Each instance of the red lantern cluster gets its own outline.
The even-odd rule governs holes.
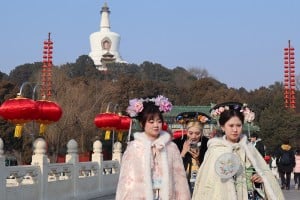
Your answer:
[[[295,109],[296,107],[295,86],[296,88],[295,79],[295,54],[294,50],[295,50],[290,44],[290,39],[288,42],[288,48],[284,48],[284,93],[285,107],[288,108]]]
[[[94,120],[94,124],[99,128],[106,131],[105,134],[105,140],[109,140],[111,131],[117,131],[118,133],[118,138],[122,137],[120,136],[121,132],[125,131],[129,129],[131,120],[129,117],[120,115],[113,113],[107,112],[105,113],[101,113],[96,116]]]
[[[57,121],[61,118],[62,114],[62,110],[59,105],[54,102],[46,100],[40,100],[36,101],[29,99],[21,97],[21,90],[20,94],[17,98],[8,100],[3,103],[0,108],[0,114],[4,119],[16,124],[15,137],[21,137],[22,125],[27,122],[31,121],[35,121],[40,123],[40,135],[44,134],[45,132],[46,125]],[[44,41],[43,56],[43,63],[41,77],[41,96],[46,99],[46,98],[51,97],[52,85],[52,65],[53,43],[50,37],[50,32],[48,35],[48,40]]]
[[[111,113],[107,111],[106,113],[101,113],[96,116],[94,120],[94,124],[99,128],[105,131],[105,135],[104,139],[107,140],[109,140],[111,131],[116,131],[118,135],[117,134],[118,141],[122,141],[123,136],[123,132],[128,131],[130,128],[131,121],[132,119],[130,117],[118,114],[112,113]],[[167,131],[168,129],[168,124],[165,122],[164,121],[162,128],[162,130]]]
[[[52,83],[52,62],[53,46],[53,42],[52,42],[50,37],[50,33],[48,33],[48,40],[44,41],[43,54],[43,64],[41,74],[41,96],[47,97],[47,98],[51,97]]]
[[[95,125],[100,128],[106,130],[115,130],[116,128],[120,123],[120,118],[117,114],[113,113],[101,113],[97,115],[94,120]]]
[[[59,120],[62,114],[62,110],[59,105],[53,102],[49,101],[35,101],[31,99],[25,98],[21,96],[17,96],[16,98],[5,101],[0,107],[0,116],[4,119],[15,124],[16,124],[15,137],[21,137],[22,127],[25,123],[32,121],[36,121],[42,124],[49,124],[55,122]],[[45,131],[40,132],[41,134]]]

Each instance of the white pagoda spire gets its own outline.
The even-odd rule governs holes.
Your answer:
[[[127,62],[123,61],[120,55],[118,49],[119,51],[120,35],[118,34],[110,31],[110,23],[109,16],[110,12],[109,8],[105,2],[100,12],[101,16],[100,27],[100,31],[92,33],[90,36],[90,41],[91,51],[89,55],[93,60],[95,65],[96,65],[99,70],[107,70],[105,63],[114,62],[126,63]]]
[[[105,32],[105,31],[109,32],[110,31],[110,27],[109,14],[110,14],[109,7],[108,7],[106,2],[105,2],[100,13],[101,15],[100,30],[101,31]]]

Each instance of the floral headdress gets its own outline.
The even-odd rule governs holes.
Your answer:
[[[138,116],[139,113],[143,111],[144,107],[143,103],[146,102],[152,102],[158,107],[161,112],[167,112],[171,111],[172,107],[172,103],[165,97],[161,95],[156,96],[158,97],[152,98],[148,98],[142,99],[144,98],[137,99],[137,98],[129,100],[129,105],[126,110],[130,117],[134,117]]]
[[[222,112],[224,112],[226,110],[233,109],[237,110],[238,109],[243,113],[244,117],[244,122],[250,123],[254,121],[255,117],[255,113],[250,109],[246,103],[242,104],[238,104],[240,103],[236,104],[231,104],[225,105],[227,104],[222,104],[219,106],[215,106],[214,109],[211,110],[211,117],[217,120],[218,120]]]
[[[197,120],[202,123],[205,123],[209,121],[209,118],[207,116],[203,115],[198,114],[200,115],[197,116]]]

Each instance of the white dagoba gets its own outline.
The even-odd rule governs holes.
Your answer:
[[[110,26],[109,15],[110,13],[109,8],[105,2],[100,13],[101,15],[100,30],[99,32],[95,32],[90,35],[90,41],[91,51],[89,55],[93,60],[95,65],[97,66],[98,70],[107,70],[106,65],[104,64],[111,62],[116,62],[125,63],[127,62],[123,61],[118,51],[119,47],[120,39],[120,35],[114,32],[110,32]]]

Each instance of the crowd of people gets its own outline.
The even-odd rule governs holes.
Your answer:
[[[233,102],[216,105],[211,111],[211,117],[216,120],[222,133],[221,137],[208,138],[203,135],[204,123],[197,118],[186,120],[186,135],[173,140],[172,133],[161,130],[164,122],[163,113],[171,111],[172,105],[168,98],[159,95],[151,97],[131,99],[127,110],[129,116],[138,120],[141,130],[132,134],[134,139],[129,142],[122,158],[119,180],[116,193],[116,200],[130,200],[134,199],[157,200],[186,200],[190,199],[197,200],[201,199],[220,200],[279,200],[284,199],[282,189],[290,189],[290,178],[294,169],[295,186],[299,189],[300,183],[300,151],[295,154],[287,140],[274,153],[281,181],[281,188],[279,182],[274,174],[273,169],[264,159],[265,152],[264,147],[257,134],[252,134],[250,140],[242,132],[243,123],[253,121],[255,116],[247,105]]]

